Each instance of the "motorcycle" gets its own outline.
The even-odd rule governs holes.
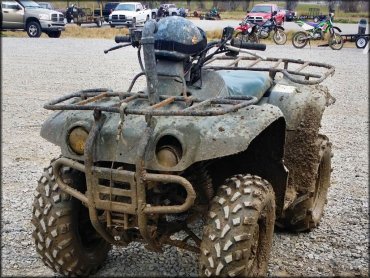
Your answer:
[[[336,33],[335,30],[341,32],[340,28],[333,25],[333,20],[334,14],[330,13],[328,17],[324,20],[318,23],[301,21],[301,20],[295,22],[306,31],[300,31],[295,33],[292,38],[292,43],[295,48],[302,48],[306,46],[312,40],[325,40],[325,34],[329,33],[328,44],[332,50],[339,50],[343,47],[344,41],[340,34]]]
[[[204,15],[200,15],[200,19],[203,20],[203,19],[208,20],[221,20],[221,18],[220,13],[219,13],[217,8],[213,7],[215,8],[213,8],[208,12]]]
[[[271,18],[264,22],[260,25],[258,25],[258,31],[257,33],[259,38],[266,39],[269,37],[271,32],[273,31],[273,35],[272,37],[274,42],[278,45],[283,45],[285,44],[287,40],[287,36],[285,32],[283,31],[285,30],[282,26],[278,25],[277,25],[275,17],[277,13],[277,11],[273,12]]]
[[[239,22],[239,26],[235,28],[235,33],[236,31],[235,38],[241,39],[240,40],[242,41],[254,43],[259,43],[258,29],[258,25],[251,23],[245,20],[240,23]]]

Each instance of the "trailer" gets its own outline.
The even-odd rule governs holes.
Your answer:
[[[77,5],[74,4],[68,7],[66,11],[66,19],[68,23],[72,22],[80,26],[83,24],[89,24],[94,23],[98,26],[96,27],[101,27],[105,21],[104,18],[102,11],[102,4],[100,0],[99,7],[99,11],[100,11],[99,15],[96,15],[94,11],[94,5],[92,9],[90,8],[85,8],[79,7],[79,1],[77,1]]]
[[[356,47],[361,49],[365,48],[368,43],[370,39],[370,34],[365,34],[366,30],[367,23],[366,19],[362,19],[359,21],[358,32],[359,33],[353,34],[341,34],[341,38],[342,37],[344,42],[355,42]]]
[[[356,47],[361,49],[366,47],[366,46],[370,39],[370,34],[341,34],[342,39],[343,37],[344,42],[355,42]]]
[[[313,19],[314,22],[318,22],[326,19],[327,16],[322,14],[322,13],[319,8],[309,8],[309,10],[308,14],[303,14],[298,16],[294,16],[294,20],[300,20]]]

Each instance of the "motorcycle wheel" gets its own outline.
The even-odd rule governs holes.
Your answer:
[[[283,45],[285,44],[287,40],[287,36],[284,31],[278,29],[275,33],[274,31],[273,37],[273,41],[278,45]]]
[[[329,44],[330,48],[334,50],[338,50],[342,49],[343,45],[344,45],[344,41],[342,37],[337,33],[333,33],[329,38]]]
[[[302,48],[306,46],[308,42],[307,35],[305,32],[300,31],[300,32],[295,33],[292,38],[292,43],[295,48]]]

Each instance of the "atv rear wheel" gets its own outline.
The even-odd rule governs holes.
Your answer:
[[[214,276],[265,276],[267,271],[268,260],[270,253],[272,242],[275,218],[275,196],[271,185],[266,181],[257,176],[247,175],[237,175],[226,180],[224,184],[219,189],[210,207],[208,220],[203,233],[203,239],[201,244],[200,265],[200,276]]]
[[[58,186],[53,175],[51,165],[43,171],[44,172],[38,183],[33,204],[33,214],[32,223],[35,227],[33,234],[37,251],[46,265],[56,272],[69,276],[81,275],[86,276],[96,271],[101,265],[105,259],[110,248],[110,244],[103,240],[92,226],[89,217],[88,210],[80,201],[61,191]],[[64,169],[62,176],[64,181],[69,184],[73,184],[75,188],[80,189],[85,186],[85,181],[82,173],[75,171]]]
[[[331,144],[326,136],[320,134],[317,140],[317,144],[319,147],[319,163],[317,171],[314,191],[309,195],[298,196],[297,200],[286,210],[285,222],[284,226],[289,229],[297,232],[309,230],[318,226],[323,214],[325,205],[327,201],[328,190],[330,186],[331,166],[331,159],[332,155],[331,150]]]

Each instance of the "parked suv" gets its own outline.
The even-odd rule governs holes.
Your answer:
[[[61,34],[61,31],[65,30],[64,15],[61,13],[54,10],[45,9],[41,7],[34,1],[22,0],[17,1],[2,1],[1,5],[2,9],[2,30],[13,30],[22,29],[26,31],[29,37],[40,37],[42,32],[44,32],[50,37],[55,38],[59,38]]]

